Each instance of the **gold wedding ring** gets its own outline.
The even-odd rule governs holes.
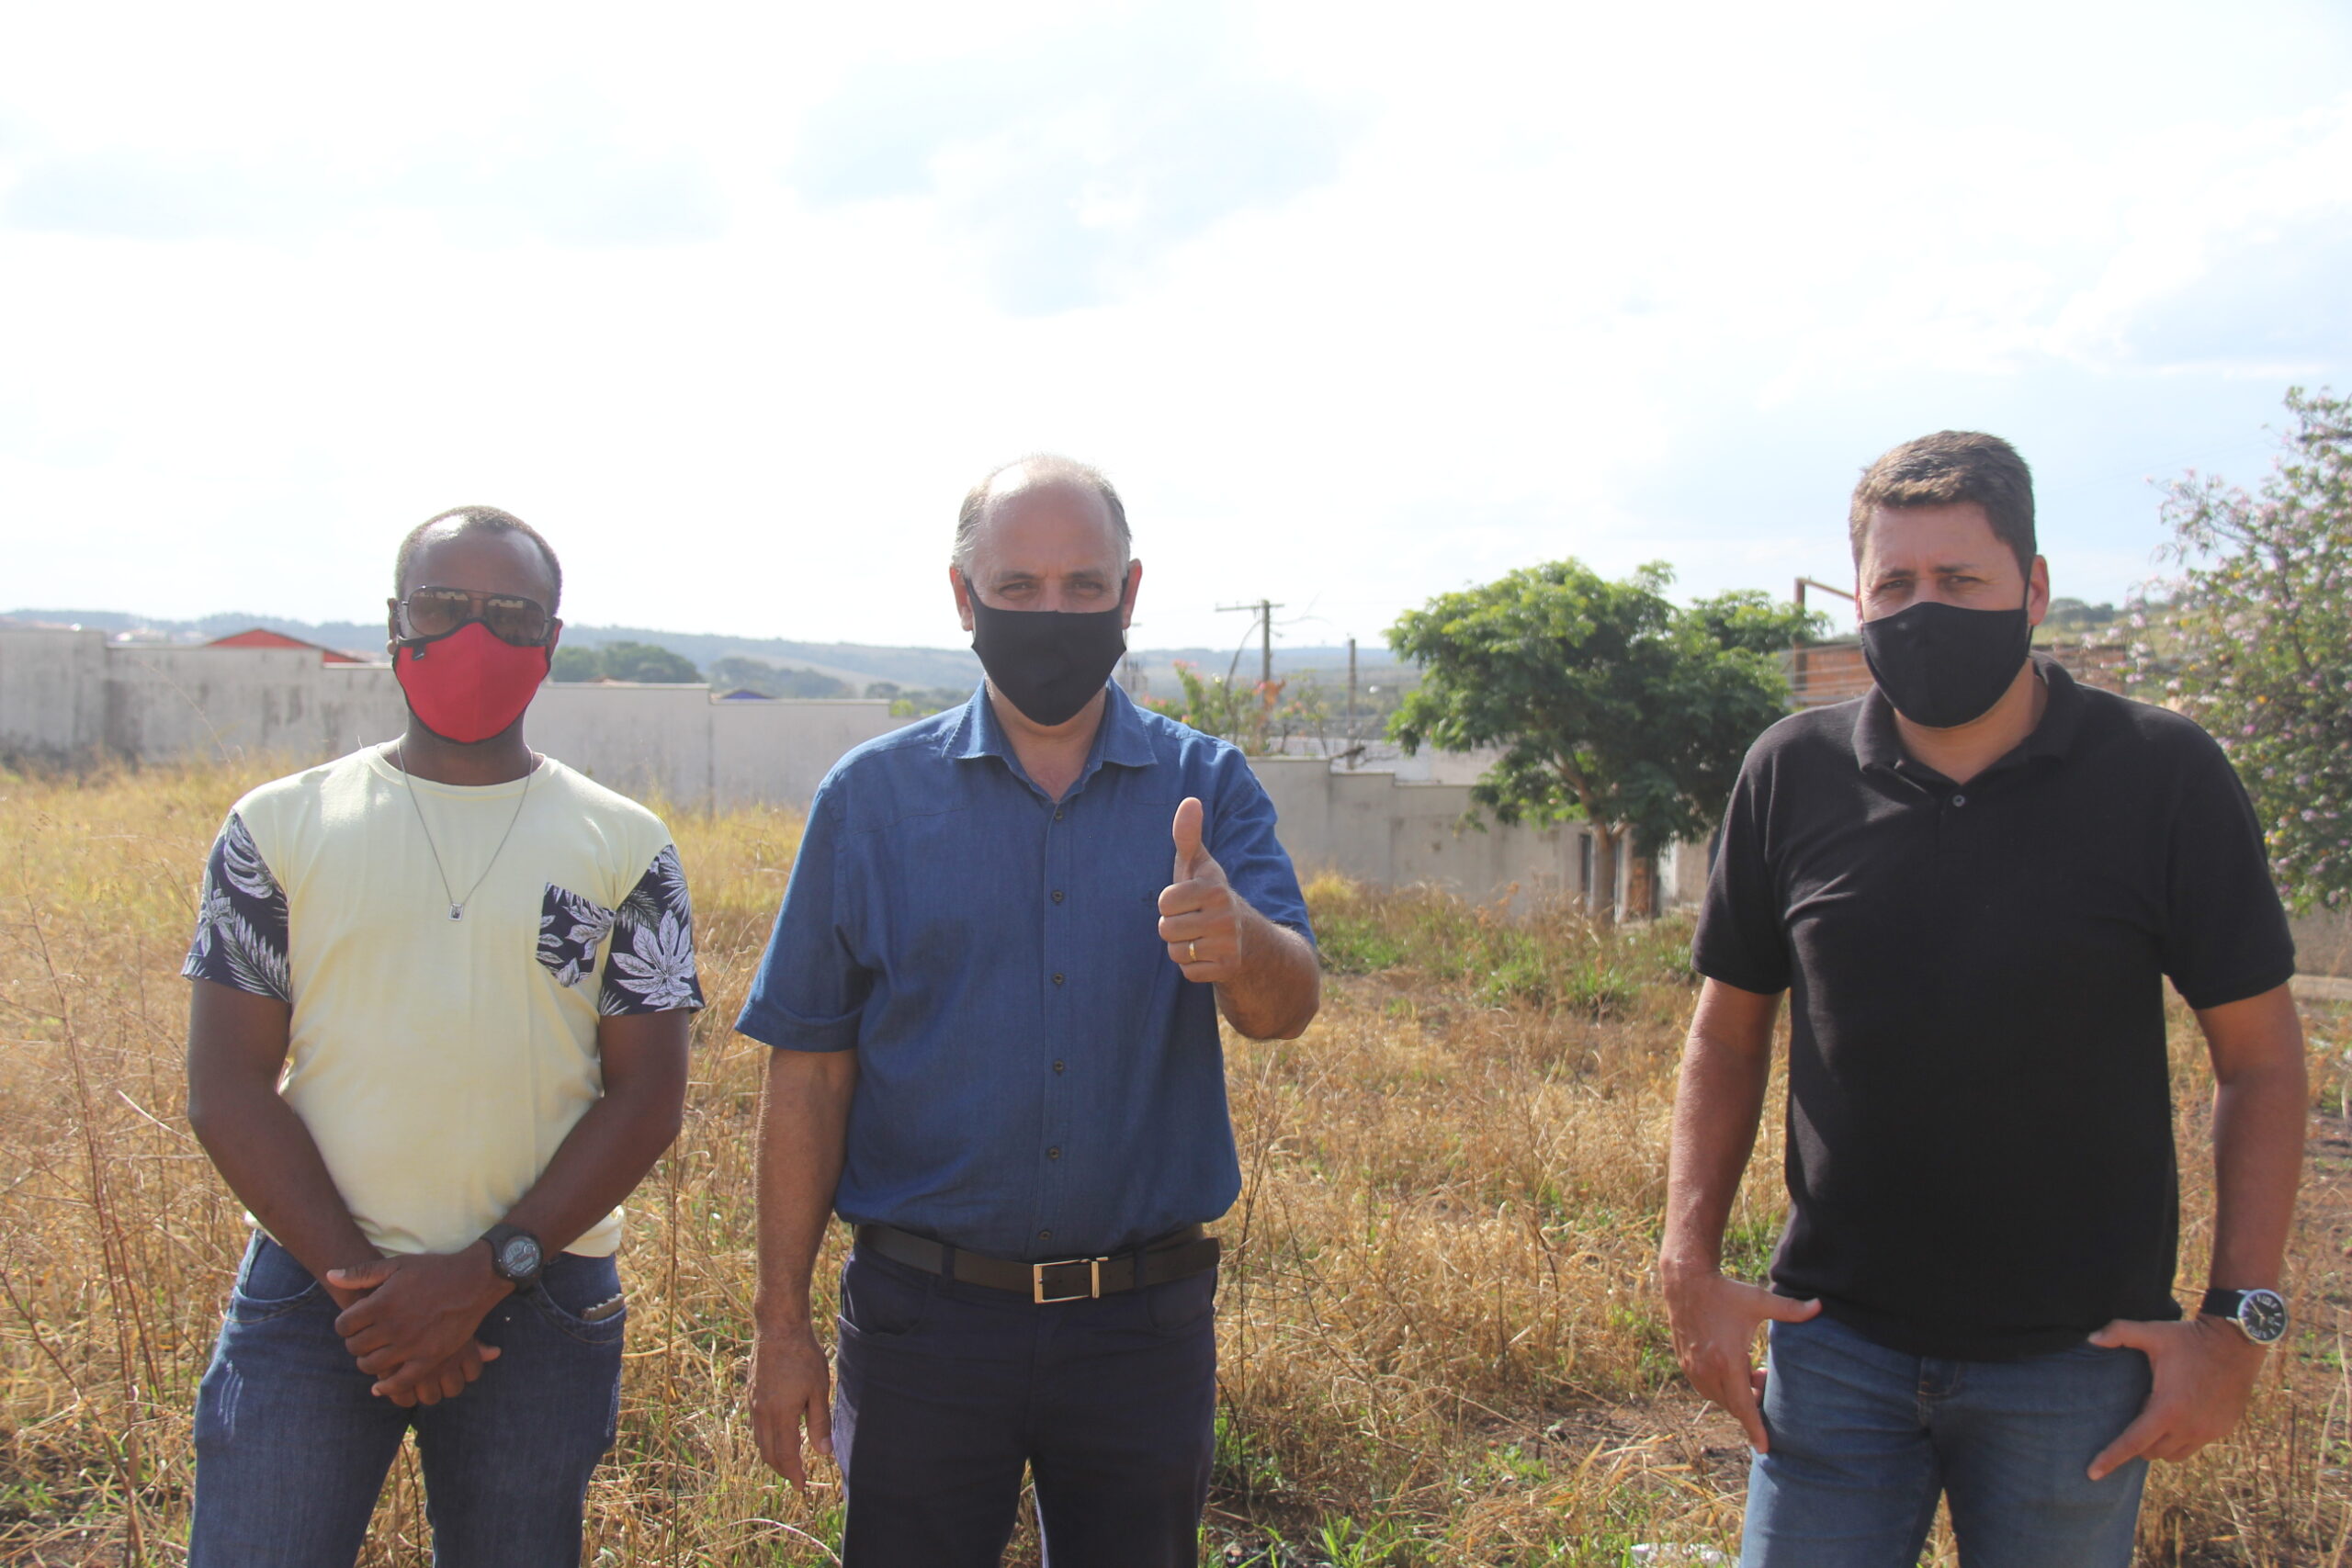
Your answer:
[[[1197,945],[1197,940],[1188,941],[1187,963],[1198,963]]]

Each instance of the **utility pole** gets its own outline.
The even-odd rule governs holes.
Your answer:
[[[1792,694],[1801,705],[1804,704],[1808,692],[1811,661],[1801,640],[1792,644],[1791,654]],[[1794,604],[1801,613],[1806,609],[1807,592],[1809,587],[1854,603],[1859,603],[1853,592],[1800,574],[1794,581]]]
[[[1804,576],[1798,576],[1794,585],[1794,604],[1801,612],[1806,608],[1808,588],[1821,591],[1851,603],[1855,602],[1854,592]]]
[[[1351,636],[1348,640],[1348,677],[1346,719],[1346,734],[1348,766],[1351,771],[1356,766],[1356,709],[1358,682],[1357,640]]]
[[[1134,661],[1132,645],[1134,629],[1139,623],[1131,622],[1125,629],[1127,636],[1122,640],[1125,643],[1121,655],[1119,673],[1119,685],[1132,696],[1136,695],[1141,676]]]
[[[1272,684],[1272,656],[1271,651],[1272,609],[1287,606],[1272,602],[1261,600],[1254,604],[1244,604],[1216,606],[1218,613],[1252,612],[1257,618],[1261,639],[1261,683]]]

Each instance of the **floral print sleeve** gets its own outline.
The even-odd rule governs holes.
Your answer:
[[[287,897],[240,817],[232,813],[210,851],[202,884],[195,937],[181,974],[186,977],[214,982],[242,991],[291,1002],[288,953],[288,923]]]
[[[693,941],[691,904],[684,876],[674,845],[664,847],[615,914],[598,1000],[598,1011],[605,1016],[702,1008],[705,1004],[698,981]]]

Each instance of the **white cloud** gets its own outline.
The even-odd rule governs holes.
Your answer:
[[[574,618],[859,640],[955,640],[936,574],[956,497],[992,461],[1045,446],[1102,462],[1127,491],[1147,562],[1146,641],[1221,644],[1239,631],[1214,604],[1264,594],[1322,618],[1294,635],[1370,637],[1425,594],[1566,552],[1615,571],[1665,555],[1694,592],[1837,570],[1844,491],[1877,449],[1939,424],[2002,429],[2035,461],[2061,584],[2112,597],[2155,539],[2145,475],[2226,458],[2250,472],[2284,375],[2352,384],[2341,276],[2352,247],[2352,46],[2334,12],[2281,2],[2218,19],[2206,8],[1459,8],[1078,6],[847,11],[518,9],[157,11],[137,26],[62,6],[29,16],[0,72],[0,514],[9,534],[7,603],[366,615],[401,529],[459,500],[513,506],[565,548]]]

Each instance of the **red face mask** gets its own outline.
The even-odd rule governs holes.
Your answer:
[[[546,646],[518,647],[499,639],[481,621],[469,621],[454,631],[435,638],[403,640],[394,656],[395,673],[412,711],[428,730],[443,739],[469,745],[501,734],[518,720],[551,669],[551,652]]]

